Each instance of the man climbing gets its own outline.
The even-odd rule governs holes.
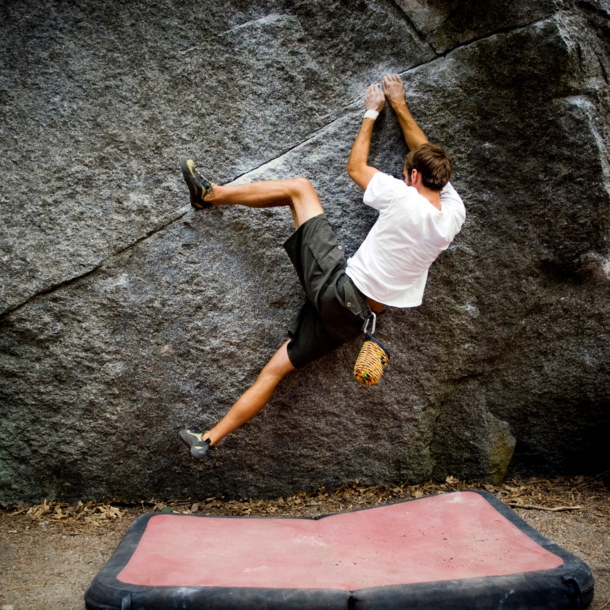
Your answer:
[[[355,255],[346,261],[343,249],[334,235],[315,190],[309,181],[303,178],[277,181],[263,181],[237,186],[213,185],[201,175],[191,159],[180,157],[180,165],[190,193],[191,204],[199,210],[217,205],[243,205],[255,208],[290,206],[296,230],[284,245],[306,293],[307,300],[288,331],[290,338],[276,352],[262,370],[257,379],[213,428],[204,433],[182,430],[179,435],[190,447],[194,458],[202,458],[209,448],[257,414],[270,399],[279,381],[292,371],[330,352],[359,335],[371,312],[378,312],[386,305],[397,307],[414,307],[421,304],[429,266],[450,243],[460,230],[465,218],[465,209],[460,197],[449,183],[452,163],[443,148],[430,143],[413,118],[406,104],[404,84],[398,74],[383,76],[382,87],[375,83],[367,89],[364,102],[365,113],[360,130],[354,142],[347,165],[348,174],[364,191],[364,203],[378,210],[379,217]],[[404,166],[404,181],[396,179],[368,165],[369,148],[375,120],[387,100],[396,114],[409,150]]]

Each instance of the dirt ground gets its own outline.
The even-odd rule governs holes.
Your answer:
[[[610,609],[610,491],[601,477],[512,480],[500,486],[461,482],[449,476],[445,484],[362,487],[357,481],[333,491],[301,492],[292,497],[267,500],[226,501],[222,498],[186,499],[163,503],[152,500],[135,506],[116,501],[69,504],[46,503],[36,506],[0,506],[0,610],[84,610],[83,595],[88,584],[108,559],[133,520],[141,514],[160,510],[213,515],[273,516],[309,516],[344,511],[438,493],[477,488],[489,490],[514,509],[526,521],[543,534],[584,560],[590,567],[596,579],[595,598],[590,608],[594,610]]]

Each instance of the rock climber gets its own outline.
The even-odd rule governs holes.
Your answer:
[[[406,103],[404,85],[398,73],[383,76],[382,82],[368,87],[364,100],[365,113],[347,163],[347,171],[352,180],[364,190],[363,202],[379,211],[379,217],[356,253],[346,261],[344,251],[333,232],[314,187],[306,178],[255,182],[236,186],[214,185],[202,175],[190,158],[180,156],[180,166],[189,189],[191,205],[198,209],[224,205],[242,205],[254,208],[289,206],[293,216],[295,231],[284,245],[308,298],[288,330],[289,337],[266,364],[253,385],[245,391],[220,421],[208,431],[201,433],[185,429],[179,435],[190,447],[193,457],[202,458],[212,446],[256,415],[270,399],[277,385],[287,374],[329,353],[362,333],[363,326],[372,312],[378,313],[384,305],[402,308],[415,307],[421,304],[429,267],[460,230],[465,218],[463,201],[449,182],[453,165],[442,146],[430,143],[413,118]],[[369,148],[376,118],[387,100],[395,113],[409,150],[404,163],[404,180],[399,180],[368,165]]]

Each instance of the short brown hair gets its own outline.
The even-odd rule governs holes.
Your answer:
[[[408,153],[405,159],[404,168],[409,176],[414,168],[422,175],[422,182],[424,186],[433,190],[440,191],[450,179],[452,171],[452,162],[444,148],[437,144],[426,143]]]

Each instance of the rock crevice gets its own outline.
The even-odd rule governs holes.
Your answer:
[[[0,328],[3,320],[18,310],[29,305],[34,300],[44,296],[49,295],[57,291],[68,287],[76,282],[88,277],[94,273],[110,260],[128,250],[135,247],[147,239],[166,229],[172,224],[183,217],[189,210],[189,208],[180,210],[179,215],[174,215],[169,221],[151,230],[137,239],[133,242],[112,253],[92,268],[80,275],[69,278],[57,284],[50,286],[31,296],[25,301],[17,305],[12,308],[0,313]]]

